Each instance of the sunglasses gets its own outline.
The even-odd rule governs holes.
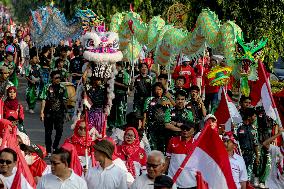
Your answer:
[[[86,127],[79,127],[78,130],[85,130]]]
[[[0,159],[0,164],[4,165],[2,164],[6,163],[4,164],[9,165],[13,163],[13,161],[9,160]]]
[[[179,129],[183,130],[181,131],[190,131],[191,129],[192,128],[183,127]]]
[[[152,167],[154,169],[161,165],[162,164],[152,164],[148,163],[147,162],[146,167],[151,168]]]

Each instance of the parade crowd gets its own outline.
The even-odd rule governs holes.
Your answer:
[[[114,83],[114,97],[109,115],[106,114],[107,84],[102,78],[92,75],[92,64],[83,58],[84,48],[79,40],[62,41],[56,46],[46,46],[41,49],[36,48],[31,39],[28,23],[17,25],[13,23],[6,8],[2,6],[0,12],[0,94],[2,108],[0,126],[1,149],[0,154],[0,188],[33,188],[29,180],[33,181],[38,189],[153,189],[168,189],[175,188],[182,189],[197,188],[196,171],[185,167],[174,183],[172,179],[204,128],[211,127],[220,137],[227,151],[234,181],[238,189],[253,187],[276,189],[284,189],[284,144],[281,139],[284,129],[265,114],[262,107],[251,107],[251,99],[235,91],[233,78],[226,87],[227,94],[235,102],[243,121],[239,125],[232,123],[231,131],[225,131],[224,125],[219,124],[214,114],[219,105],[220,87],[210,85],[211,80],[205,75],[216,66],[226,66],[226,60],[214,55],[209,47],[202,58],[192,60],[182,55],[178,57],[172,67],[157,66],[154,61],[154,53],[145,50],[132,67],[131,63],[123,61],[115,63],[117,72]],[[25,114],[36,114],[35,106],[40,106],[39,117],[44,124],[45,136],[45,145],[33,144],[26,131]],[[80,108],[84,109],[72,125],[73,134],[61,144],[64,123],[70,123],[73,116],[78,114]],[[19,85],[26,85],[19,82],[19,78],[25,78],[27,85],[26,92],[26,107],[17,98]],[[19,176],[17,170],[19,160],[32,176],[31,180],[24,174]],[[13,146],[6,136],[16,136],[17,144]],[[80,101],[85,102],[83,108],[78,105]],[[17,179],[21,179],[20,186],[15,184]],[[133,112],[128,111],[129,106],[133,106]],[[53,141],[52,133],[54,129],[56,133]],[[78,93],[81,89],[85,92]]]

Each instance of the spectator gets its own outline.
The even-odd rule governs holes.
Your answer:
[[[53,70],[56,66],[56,60],[60,58],[61,59],[64,61],[63,66],[63,68],[67,70],[69,73],[70,63],[68,59],[67,60],[68,53],[67,55],[68,49],[68,47],[62,47],[60,50],[60,54],[59,56],[54,58],[52,62],[51,67]]]
[[[131,186],[130,189],[153,189],[154,187],[154,182],[155,178],[163,174],[163,173],[165,166],[165,158],[162,152],[155,150],[153,151],[151,151],[148,155],[146,166],[147,168],[147,173],[145,174],[140,175],[142,176],[137,177]]]
[[[70,154],[66,150],[60,149],[55,151],[51,157],[51,167],[52,173],[43,176],[40,180],[37,186],[37,189],[72,189],[86,189],[88,188],[86,183],[84,179],[75,174],[73,170],[69,168],[71,160]]]
[[[125,131],[124,136],[124,141],[121,145],[117,146],[117,153],[118,157],[124,161],[128,170],[133,176],[135,178],[146,171],[146,159],[147,159],[145,150],[140,147],[140,142],[138,133],[136,129],[132,127],[128,127]]]
[[[180,136],[175,137],[171,138],[168,145],[167,152],[167,157],[166,162],[168,169],[168,176],[173,177],[184,160],[184,158],[191,152],[189,151],[191,148],[194,140],[193,136],[195,131],[194,127],[194,124],[184,124],[180,127],[181,131]],[[195,176],[196,174],[194,170],[190,170],[186,168],[185,168],[177,179],[176,183],[178,188],[192,188],[197,186]]]
[[[233,135],[232,132],[227,132],[222,138],[225,146],[228,153],[233,177],[235,183],[237,187],[237,189],[246,189],[246,187],[248,179],[246,167],[243,157],[235,153],[235,149],[237,146],[237,141],[235,140]]]
[[[116,189],[126,189],[128,188],[127,183],[127,176],[125,171],[124,171],[113,163],[112,158],[114,151],[114,145],[110,142],[107,140],[101,140],[96,143],[94,147],[95,149],[95,156],[96,160],[100,163],[96,167],[90,168],[87,173],[85,178],[87,182],[88,188],[92,188],[109,189],[107,188]]]

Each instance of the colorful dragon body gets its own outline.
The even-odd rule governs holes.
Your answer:
[[[44,46],[51,45],[58,45],[61,40],[70,39],[75,39],[80,37],[82,33],[82,28],[80,19],[75,19],[67,21],[64,15],[56,8],[52,6],[48,6],[46,7],[41,7],[34,11],[31,11],[32,17],[31,23],[32,27],[31,32],[32,39],[36,47],[40,48]]]
[[[181,53],[192,59],[196,59],[202,56],[206,47],[210,47],[214,49],[218,49],[222,51],[228,66],[233,68],[233,76],[237,79],[241,79],[242,84],[241,85],[243,93],[247,95],[249,91],[248,91],[246,86],[247,80],[255,80],[257,77],[256,69],[252,68],[245,74],[240,71],[240,67],[246,68],[249,65],[256,65],[251,63],[247,64],[249,59],[252,63],[256,62],[254,55],[257,51],[264,47],[266,40],[261,40],[255,48],[254,42],[246,44],[243,42],[242,31],[240,27],[231,21],[226,21],[222,25],[216,14],[208,9],[203,9],[198,18],[194,30],[190,32],[186,30],[176,28],[172,25],[167,25],[165,21],[159,16],[153,17],[148,23],[144,23],[141,18],[140,15],[134,12],[128,12],[116,13],[112,18],[110,26],[110,31],[118,32],[120,39],[120,49],[123,51],[124,57],[130,61],[133,59],[137,59],[142,46],[146,45],[149,50],[153,50],[155,53],[155,62],[163,66],[167,65],[172,62],[173,57]],[[238,44],[242,47],[244,54],[240,57],[235,54],[240,55],[239,51],[236,51],[236,45]]]

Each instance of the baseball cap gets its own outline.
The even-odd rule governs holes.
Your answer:
[[[213,114],[209,114],[205,116],[204,121],[205,122],[209,119],[211,118],[215,120],[217,120],[217,119]]]

